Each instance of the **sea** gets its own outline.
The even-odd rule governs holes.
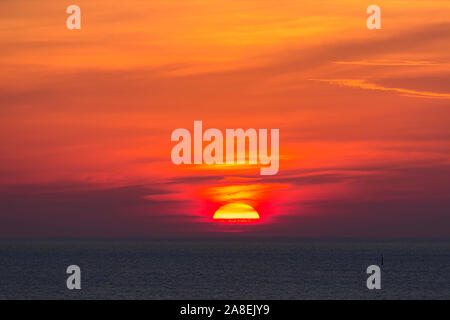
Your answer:
[[[450,241],[406,239],[399,240],[339,239],[228,239],[162,240],[138,239],[70,240],[66,239],[28,240],[0,240],[0,299],[119,299],[194,300],[201,299],[242,300],[365,299],[450,299]],[[69,290],[65,284],[69,276],[66,272],[69,265],[78,265],[81,271],[81,290]],[[380,266],[380,289],[369,290],[366,283],[369,276],[366,269],[372,265]]]

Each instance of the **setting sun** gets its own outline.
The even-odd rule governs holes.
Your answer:
[[[219,208],[215,213],[213,218],[217,221],[238,222],[245,222],[256,221],[260,219],[258,212],[251,206],[246,204],[240,203],[229,203]]]

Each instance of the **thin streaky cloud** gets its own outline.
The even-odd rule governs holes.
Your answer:
[[[378,60],[374,60],[370,61],[366,60],[352,61],[335,61],[334,64],[352,65],[375,66],[430,66],[443,65],[441,64],[436,62],[430,61],[425,61],[405,60],[401,61],[397,60],[393,60],[382,59]]]
[[[450,93],[439,93],[428,91],[420,91],[401,88],[389,87],[385,87],[372,83],[366,81],[362,79],[310,79],[308,80],[323,82],[331,84],[336,84],[340,86],[365,89],[369,90],[373,90],[393,92],[399,93],[404,96],[410,97],[423,98],[431,98],[450,99]]]

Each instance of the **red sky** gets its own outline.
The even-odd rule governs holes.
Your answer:
[[[197,237],[235,234],[254,236],[425,237],[450,237],[450,20],[450,1],[378,1],[382,14],[382,30],[366,29],[366,7],[370,4],[363,1],[205,1],[132,1],[81,0],[76,2],[82,9],[82,30],[66,30],[66,4],[53,0],[0,2],[0,237]],[[273,176],[259,176],[259,167],[176,166],[170,161],[171,132],[178,127],[193,130],[193,120],[202,120],[204,128],[280,128],[280,172]],[[233,226],[211,222],[214,210],[229,202],[245,202],[255,207],[263,220],[258,224]]]

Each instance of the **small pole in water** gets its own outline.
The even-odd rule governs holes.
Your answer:
[[[384,257],[382,253],[381,255],[381,263],[382,267],[384,263]]]

